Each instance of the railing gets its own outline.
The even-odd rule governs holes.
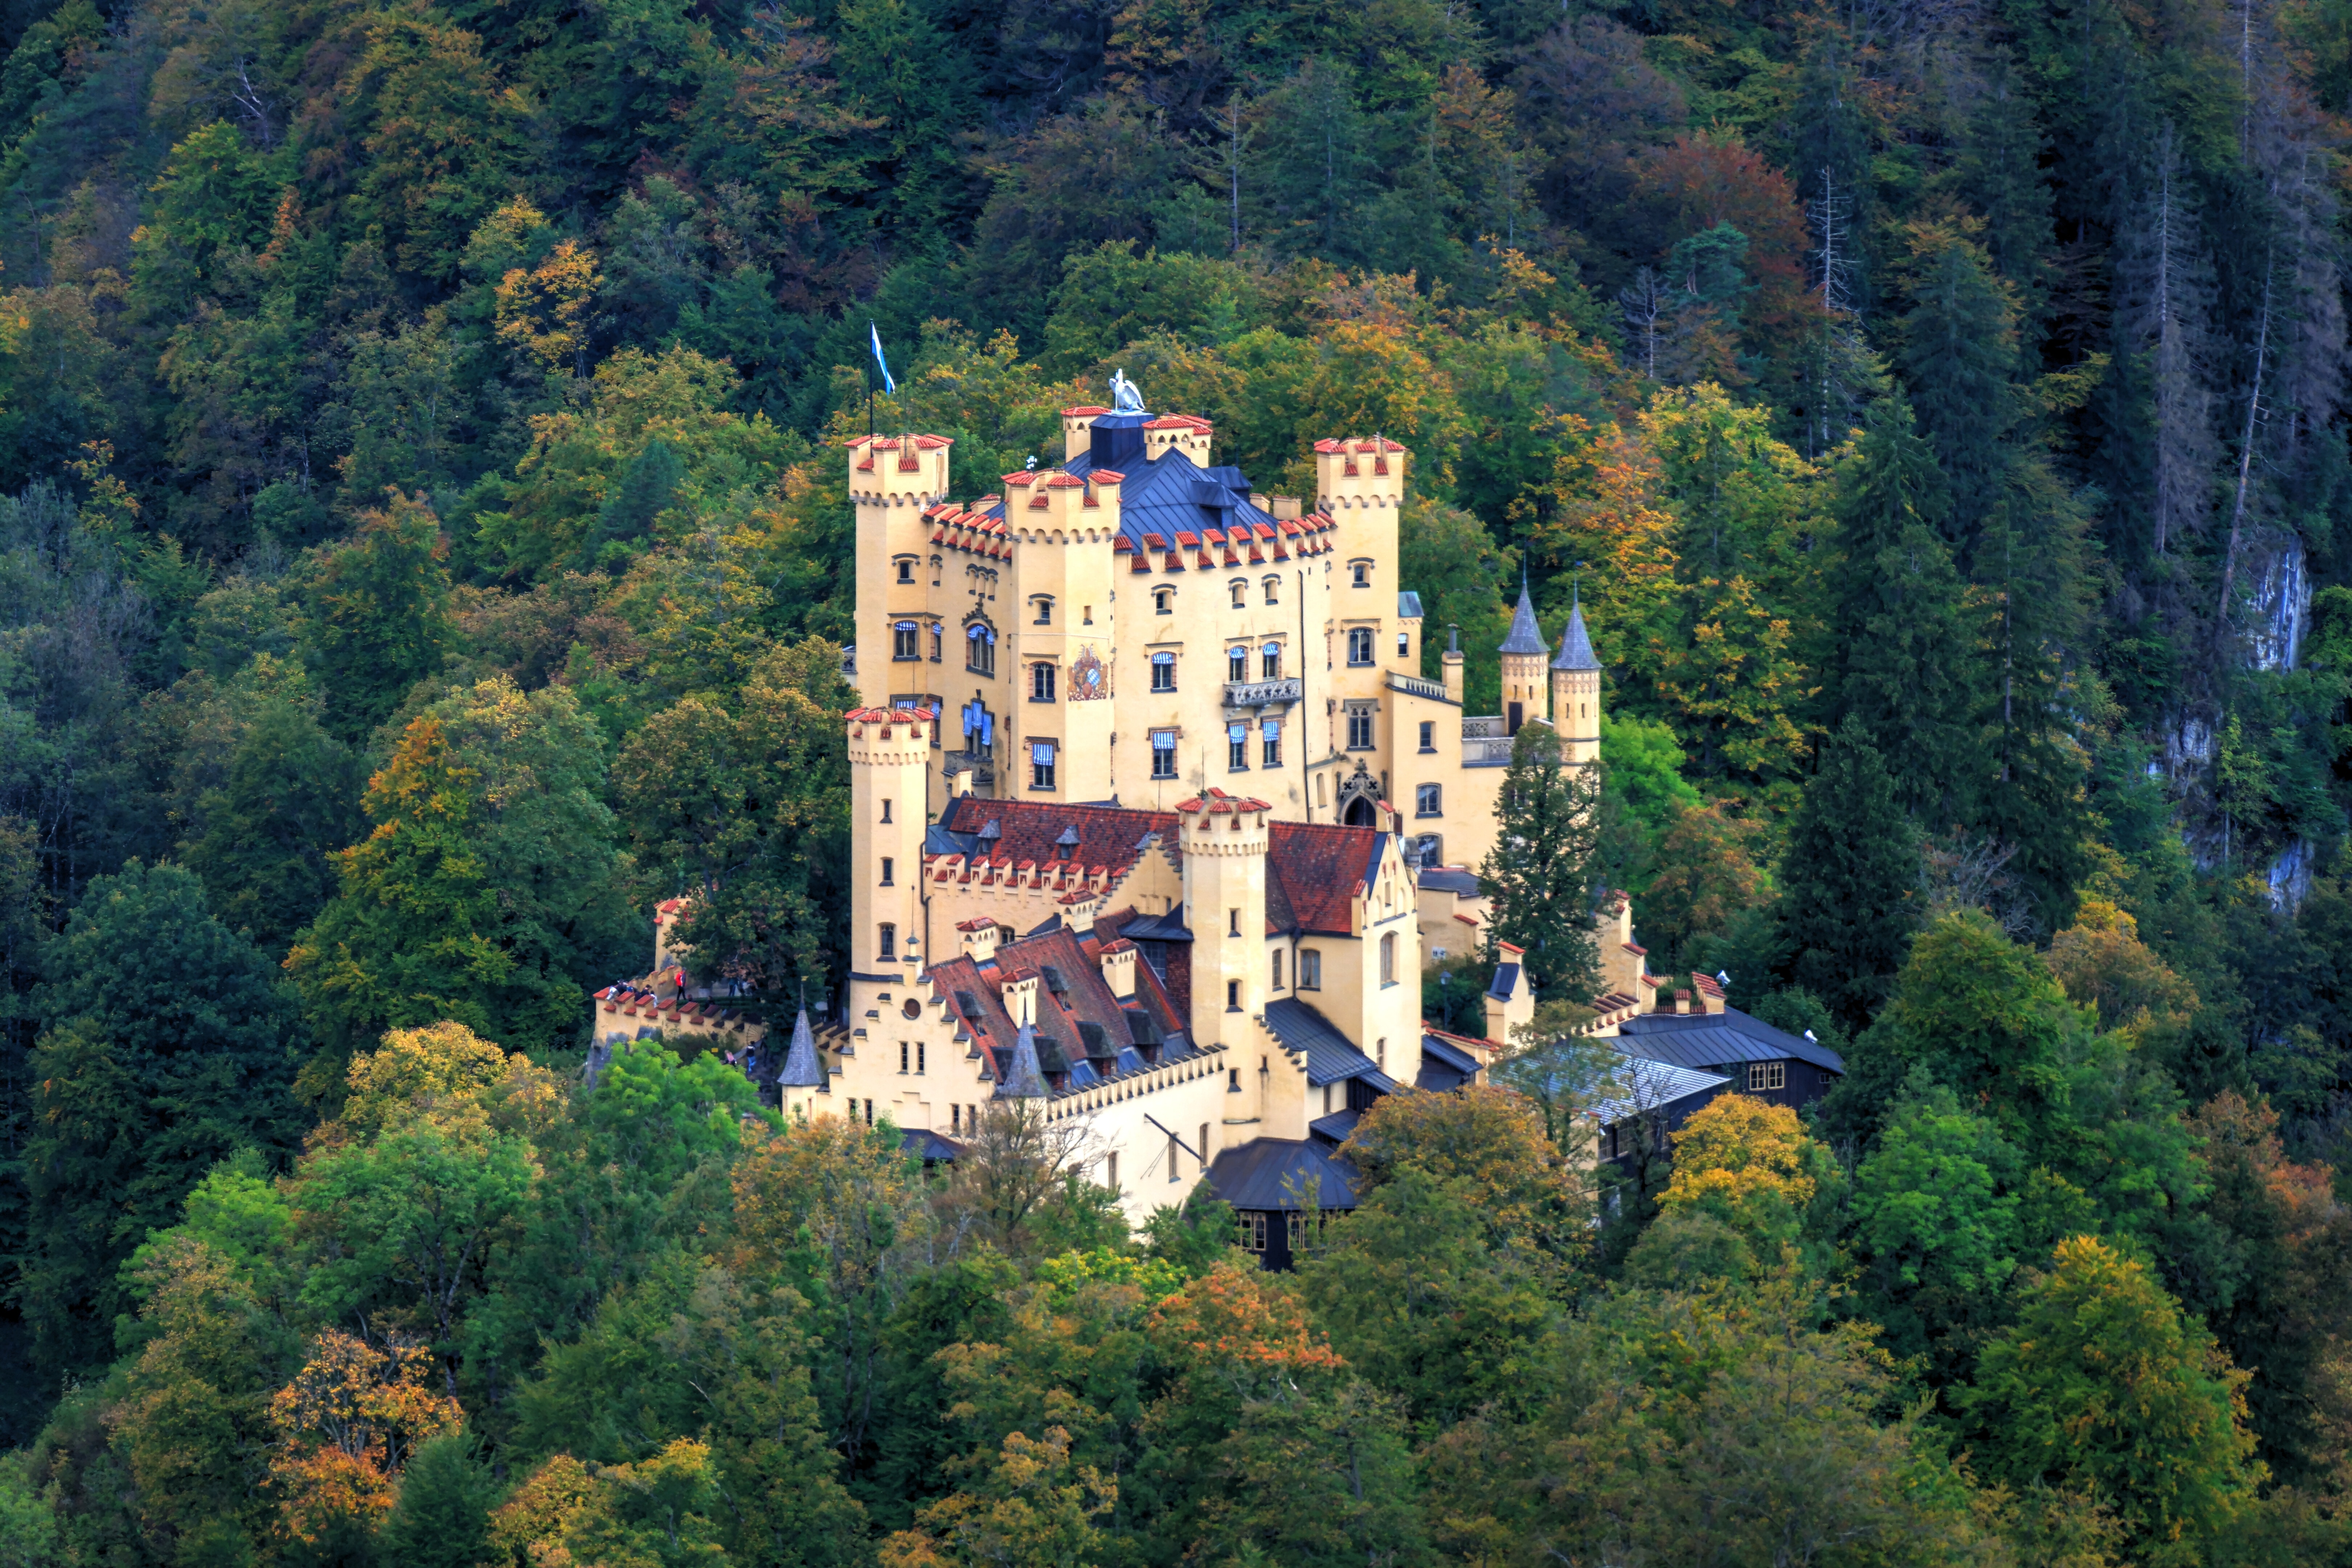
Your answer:
[[[1465,737],[1463,764],[1466,766],[1507,765],[1512,759],[1513,741],[1507,737]]]
[[[1388,672],[1387,682],[1391,688],[1408,694],[1449,702],[1454,701],[1443,683],[1414,676]]]
[[[1303,696],[1302,680],[1293,678],[1253,682],[1226,682],[1224,686],[1224,703],[1228,708],[1263,707],[1277,703],[1297,703]]]
[[[1462,732],[1465,739],[1498,737],[1506,735],[1505,720],[1500,716],[1465,717],[1462,722]]]

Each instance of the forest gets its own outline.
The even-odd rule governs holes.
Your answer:
[[[0,0],[0,1559],[15,1568],[1489,1564],[2352,1563],[2352,484],[2344,286],[2352,6],[2343,0]],[[1654,969],[1726,974],[1733,1004],[1843,1052],[1849,1074],[1804,1116],[1729,1095],[1629,1169],[1577,1159],[1591,1055],[1537,1043],[1475,1089],[1384,1100],[1349,1143],[1364,1201],[1262,1273],[1216,1203],[1172,1202],[1141,1235],[1010,1110],[950,1170],[924,1171],[889,1129],[784,1121],[692,1040],[657,1043],[583,1083],[588,992],[643,970],[655,900],[691,895],[693,963],[779,1021],[843,980],[848,781],[839,727],[855,570],[841,444],[867,425],[953,436],[959,500],[1059,454],[1058,406],[1098,400],[1117,368],[1271,492],[1307,493],[1313,440],[1382,433],[1413,452],[1402,578],[1471,651],[1469,709],[1491,710],[1509,599],[1528,581],[1549,626],[1580,601],[1609,683],[1600,784],[1519,920],[1553,932],[1552,1002],[1591,984],[1579,931],[1607,889],[1627,889]],[[1430,1017],[1452,1020],[1482,976],[1459,962],[1425,988]]]

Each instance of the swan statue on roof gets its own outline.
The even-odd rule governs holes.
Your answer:
[[[1113,399],[1112,413],[1117,414],[1140,414],[1146,411],[1139,386],[1126,376],[1122,368],[1115,370],[1109,384]]]

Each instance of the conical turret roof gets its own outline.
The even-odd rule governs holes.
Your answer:
[[[785,1058],[776,1080],[781,1086],[790,1088],[819,1088],[824,1083],[824,1073],[815,1047],[808,1012],[804,1005],[798,1013]]]
[[[1523,576],[1522,588],[1507,636],[1499,646],[1499,652],[1506,654],[1533,654],[1540,656],[1549,652],[1549,645],[1541,633],[1528,585]]]
[[[1559,654],[1552,662],[1551,668],[1558,670],[1581,671],[1598,670],[1600,666],[1592,649],[1580,610],[1580,592],[1575,600]]]
[[[994,1099],[1043,1098],[1048,1091],[1043,1075],[1033,1026],[1025,1022],[1020,1027],[1013,1051],[1013,1058],[1005,1077],[995,1087]]]

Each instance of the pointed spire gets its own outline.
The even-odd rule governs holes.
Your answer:
[[[1006,1076],[995,1086],[992,1097],[1002,1099],[1043,1098],[1048,1093],[1044,1079],[1033,1026],[1024,1022],[1020,1027]]]
[[[1572,609],[1559,654],[1550,668],[1556,670],[1579,671],[1597,670],[1601,668],[1593,651],[1580,611],[1580,583],[1572,592]]]
[[[777,1079],[779,1085],[785,1088],[819,1088],[824,1083],[824,1073],[815,1047],[803,987],[802,1000],[787,1051]]]
[[[1522,588],[1508,633],[1497,650],[1505,654],[1546,654],[1549,648],[1540,632],[1523,564]]]

